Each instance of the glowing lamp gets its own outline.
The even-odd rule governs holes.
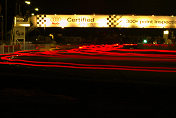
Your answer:
[[[32,3],[29,1],[25,1],[26,4],[29,5]]]
[[[145,44],[148,42],[145,38],[143,41],[144,45]]]
[[[39,11],[39,8],[35,8],[35,11]]]
[[[170,31],[166,30],[164,32],[165,35],[169,34],[169,32]]]

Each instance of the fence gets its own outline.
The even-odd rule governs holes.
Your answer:
[[[36,49],[36,45],[34,44],[26,44],[24,45],[0,45],[0,54],[5,54],[12,53],[17,51],[28,50],[32,50]]]
[[[76,45],[64,45],[48,44],[34,44],[28,43],[24,45],[20,44],[21,45],[0,45],[0,54],[5,54],[12,53],[17,51],[30,50],[39,50],[43,51],[53,49],[51,48],[67,49],[77,48],[80,46]],[[170,50],[176,50],[176,44],[168,44],[170,45],[164,44],[137,44],[139,45],[135,44],[136,45],[128,44],[127,46],[127,44],[122,48],[129,48],[133,47],[131,48],[146,49],[155,49]]]

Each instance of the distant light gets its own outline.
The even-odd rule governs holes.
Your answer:
[[[169,34],[169,30],[165,30],[164,33],[165,34]]]
[[[148,42],[145,38],[143,41],[144,45],[145,44]]]
[[[16,27],[16,23],[17,19],[18,18],[14,17],[14,24]]]
[[[18,26],[30,27],[30,24],[19,24]]]
[[[39,11],[39,8],[35,8],[35,11]]]
[[[30,14],[33,16],[36,14],[32,13]]]
[[[173,17],[174,17],[174,15],[170,16]]]
[[[53,34],[49,34],[49,36],[53,39],[54,39],[54,35]]]
[[[29,1],[25,1],[26,4],[30,5],[32,3]]]
[[[156,15],[151,15],[154,17]]]

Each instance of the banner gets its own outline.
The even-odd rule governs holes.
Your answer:
[[[176,17],[172,16],[143,16],[125,15],[38,15],[32,18],[36,18],[35,19],[33,24],[37,27],[63,27],[61,28],[68,27],[93,27],[100,28],[98,27],[113,28],[176,28]]]

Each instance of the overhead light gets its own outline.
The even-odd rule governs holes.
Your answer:
[[[39,8],[35,8],[35,11],[39,11]]]
[[[32,13],[30,14],[33,16],[36,14]]]
[[[32,3],[29,1],[25,1],[26,4],[30,5]]]

